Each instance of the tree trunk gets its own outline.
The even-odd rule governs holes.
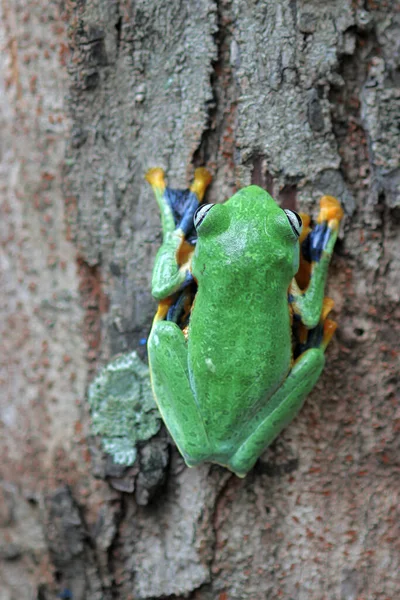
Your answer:
[[[400,596],[398,406],[400,165],[399,160],[400,90],[400,10],[395,0],[157,0],[2,0],[1,5],[1,287],[1,409],[0,598],[6,600],[69,598],[79,600],[175,598],[247,600],[394,600]],[[96,371],[115,354],[137,349],[142,358],[155,304],[150,295],[151,267],[161,239],[158,210],[143,174],[152,165],[165,168],[172,187],[185,187],[200,164],[209,167],[214,177],[208,196],[210,202],[221,201],[251,181],[265,187],[286,206],[316,213],[317,200],[322,193],[339,197],[347,214],[331,268],[328,295],[334,299],[339,330],[329,347],[325,373],[299,416],[280,436],[243,481],[220,467],[209,465],[187,470],[164,429],[140,447],[137,461],[129,470],[116,466],[101,453],[99,440],[90,435],[86,388]]]

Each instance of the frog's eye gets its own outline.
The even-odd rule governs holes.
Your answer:
[[[194,215],[194,225],[196,229],[197,231],[197,229],[203,221],[210,210],[214,205],[215,204],[202,204],[196,211]]]
[[[289,209],[284,209],[285,214],[286,214],[293,231],[297,237],[299,237],[301,232],[302,226],[302,220],[298,213]]]

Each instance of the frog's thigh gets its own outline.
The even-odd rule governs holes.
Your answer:
[[[187,464],[192,467],[209,456],[209,445],[201,415],[197,407],[189,381],[187,353],[187,345],[183,334],[179,327],[174,323],[166,321],[160,321],[155,323],[151,332],[148,343],[149,361],[150,360],[152,385],[157,404],[165,423]]]
[[[251,469],[262,452],[292,420],[301,408],[306,397],[316,383],[323,369],[325,360],[323,351],[317,347],[308,350],[297,359],[287,379],[271,398],[268,404],[268,413],[248,438],[244,442],[229,461],[228,467],[239,476],[243,476]]]

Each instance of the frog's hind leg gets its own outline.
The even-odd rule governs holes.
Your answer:
[[[149,337],[148,348],[152,387],[157,404],[164,421],[188,466],[193,466],[207,459],[211,454],[210,447],[203,420],[197,405],[190,385],[187,355],[187,346],[184,335],[177,325],[170,321],[157,320],[157,315]]]
[[[244,477],[249,470],[253,467],[256,461],[263,451],[293,419],[301,408],[308,394],[316,383],[323,369],[325,360],[323,351],[324,347],[322,343],[320,348],[311,348],[302,354],[295,362],[286,380],[269,401],[265,410],[260,412],[259,421],[256,426],[252,423],[252,431],[230,459],[227,466],[240,477]]]

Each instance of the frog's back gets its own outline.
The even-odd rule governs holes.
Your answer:
[[[262,413],[270,398],[286,377],[291,365],[291,338],[289,309],[285,290],[274,290],[274,283],[260,280],[251,281],[247,276],[234,278],[229,284],[225,279],[222,299],[218,290],[201,289],[198,293],[191,319],[189,342],[189,366],[193,391],[209,433],[209,441],[216,453],[224,454],[237,446],[246,423],[262,418]],[[220,304],[226,294],[229,298],[229,305]]]
[[[267,192],[254,185],[240,191],[223,205],[216,205],[208,211],[198,230],[198,241],[192,265],[199,286],[189,326],[189,371],[194,395],[204,419],[211,446],[219,458],[235,449],[245,434],[246,424],[256,425],[267,408],[268,401],[286,377],[291,365],[291,330],[287,292],[290,281],[297,269],[298,248],[286,215]]]

